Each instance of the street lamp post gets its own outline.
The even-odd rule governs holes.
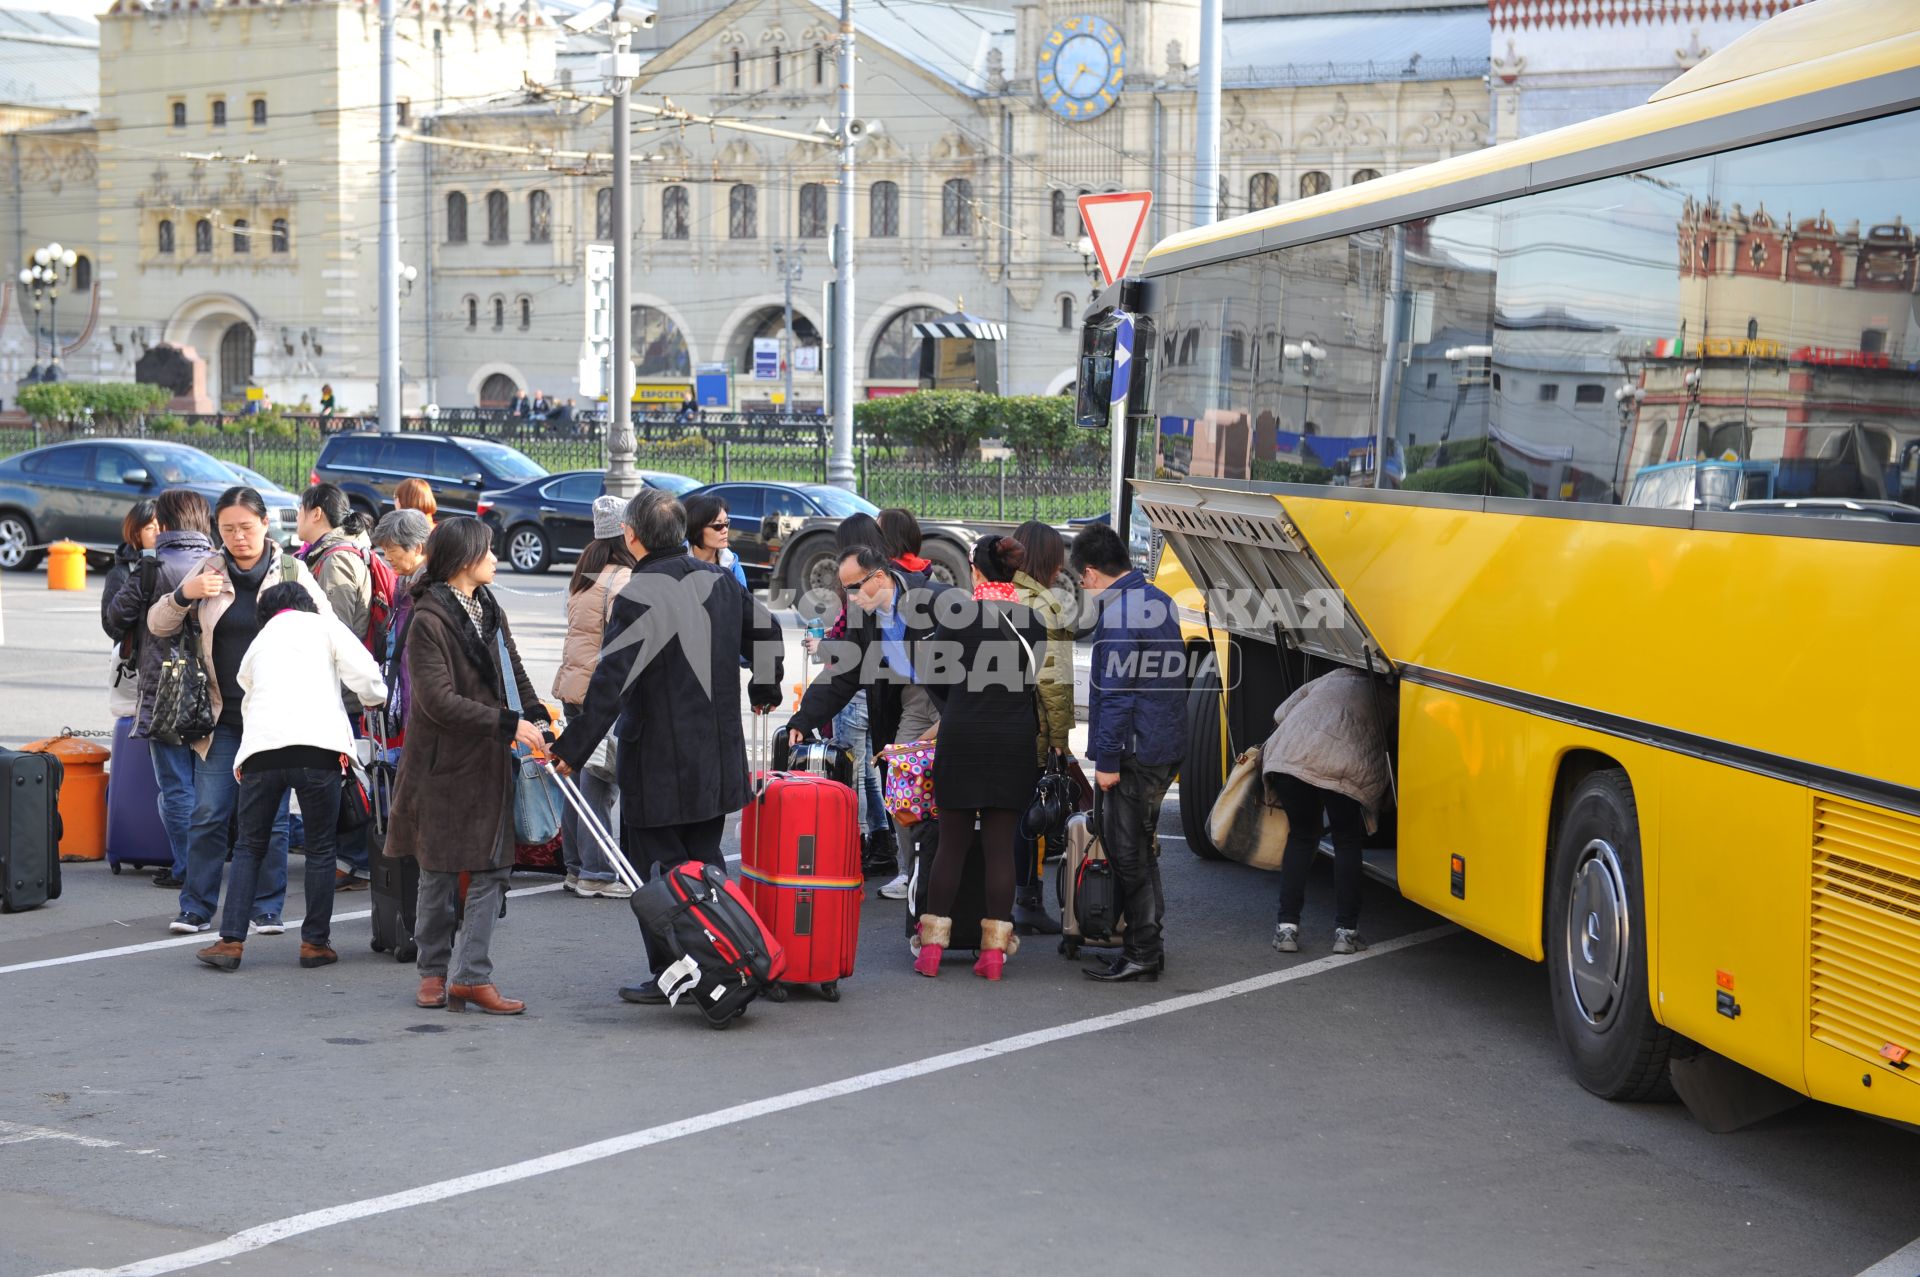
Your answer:
[[[1310,417],[1311,385],[1319,364],[1326,359],[1328,352],[1311,337],[1307,337],[1298,342],[1285,342],[1282,349],[1284,359],[1299,366],[1303,391],[1303,411],[1301,430],[1303,436],[1312,433]]]
[[[19,281],[30,290],[34,308],[35,365],[24,380],[52,382],[60,380],[60,342],[57,321],[57,299],[60,285],[70,282],[78,257],[78,253],[53,242],[33,251],[30,266],[20,272]],[[39,313],[44,299],[49,315],[49,352],[45,367],[39,366]]]
[[[1617,443],[1613,477],[1617,503],[1624,501],[1625,475],[1623,470],[1624,444],[1647,393],[1644,389],[1630,382],[1621,384],[1615,391],[1616,408],[1619,416],[1619,438]]]

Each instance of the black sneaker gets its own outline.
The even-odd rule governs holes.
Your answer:
[[[159,888],[173,889],[177,890],[184,885],[184,880],[173,875],[170,870],[163,870],[156,874],[152,881],[152,885]]]

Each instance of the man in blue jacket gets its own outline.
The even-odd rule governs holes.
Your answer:
[[[1103,792],[1101,837],[1119,883],[1126,926],[1123,953],[1108,966],[1084,970],[1089,979],[1113,982],[1156,980],[1164,965],[1162,938],[1163,893],[1153,837],[1162,801],[1186,750],[1185,679],[1177,614],[1171,599],[1131,567],[1124,542],[1110,525],[1089,524],[1075,538],[1070,556],[1086,593],[1096,599],[1100,614],[1094,635],[1089,707],[1089,741],[1096,768],[1095,782]]]

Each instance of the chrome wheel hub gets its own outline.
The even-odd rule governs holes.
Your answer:
[[[1576,1008],[1587,1023],[1600,1030],[1609,1027],[1620,1010],[1625,993],[1627,960],[1630,948],[1630,902],[1617,849],[1603,839],[1593,839],[1582,849],[1571,883],[1564,952],[1566,975]]]
[[[516,567],[530,569],[538,565],[542,557],[542,548],[539,536],[531,532],[520,532],[512,538],[509,548],[509,557]]]

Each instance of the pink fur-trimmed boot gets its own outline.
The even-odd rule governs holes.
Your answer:
[[[914,968],[919,974],[929,977],[937,977],[941,960],[951,937],[952,921],[950,917],[922,914],[918,924]]]
[[[982,923],[981,950],[974,966],[975,974],[990,981],[999,981],[1002,977],[1005,960],[1018,950],[1019,939],[1013,932],[1013,922],[986,918]]]

